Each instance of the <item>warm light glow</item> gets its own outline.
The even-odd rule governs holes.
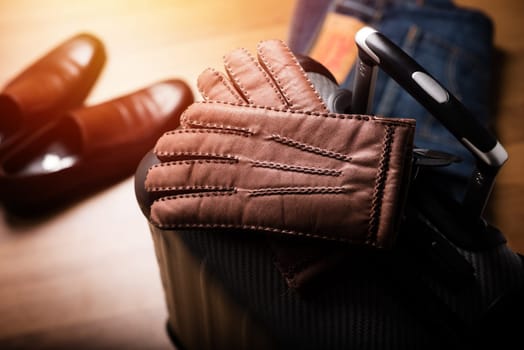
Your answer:
[[[75,62],[81,66],[83,66],[87,65],[89,61],[92,57],[93,56],[94,48],[87,42],[80,42],[82,43],[78,43],[77,47],[75,49],[72,53],[72,57]]]
[[[166,83],[167,84],[160,84],[153,86],[150,90],[151,95],[154,96],[154,100],[158,101],[158,105],[162,110],[159,115],[165,115],[172,111],[180,101],[181,96],[181,91],[171,85]]]
[[[74,157],[68,156],[62,158],[55,154],[46,154],[42,162],[42,169],[49,172],[54,172],[69,167],[74,163],[75,159]]]

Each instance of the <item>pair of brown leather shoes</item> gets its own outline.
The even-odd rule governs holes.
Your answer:
[[[79,34],[60,44],[22,72],[0,91],[0,198],[7,208],[23,214],[33,214],[48,209],[133,174],[142,156],[150,149],[161,134],[178,126],[180,113],[193,101],[193,94],[186,83],[176,79],[159,82],[129,94],[94,106],[84,107],[83,103],[100,74],[106,59],[104,46],[100,40],[90,34]]]

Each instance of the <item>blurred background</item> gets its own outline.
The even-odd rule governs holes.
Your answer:
[[[31,220],[12,217],[0,208],[0,349],[108,348],[172,349],[164,329],[167,313],[150,235],[146,223],[135,201],[132,178],[128,178],[53,215]],[[0,86],[57,44],[79,32],[89,32],[99,37],[106,45],[108,61],[86,104],[98,103],[166,78],[183,78],[194,90],[198,74],[209,66],[222,70],[222,55],[239,46],[253,51],[258,41],[273,38],[286,40],[295,0],[246,1],[242,0],[67,0],[0,0]],[[506,235],[512,248],[524,254],[524,238],[521,231],[524,221],[524,31],[520,21],[524,13],[524,2],[520,0],[459,0],[458,4],[476,7],[485,11],[494,19],[496,27],[495,42],[500,58],[499,63],[497,126],[500,138],[510,154],[510,160],[501,171],[490,205],[492,210],[491,219]]]
[[[208,66],[221,66],[221,57],[229,49],[241,46],[252,49],[261,38],[286,38],[288,21],[294,1],[286,0],[278,2],[268,1],[252,3],[238,0],[219,1],[209,0],[184,1],[180,0],[113,0],[109,1],[99,0],[85,1],[77,0],[13,1],[1,0],[0,5],[1,16],[0,29],[0,53],[2,60],[0,71],[0,81],[4,82],[14,74],[52,47],[77,32],[88,31],[100,37],[107,46],[108,61],[104,72],[88,102],[97,102],[153,82],[170,77],[182,77],[192,84],[201,70]]]
[[[12,217],[0,208],[0,349],[22,348],[26,349],[43,348],[104,348],[153,349],[172,348],[165,332],[167,311],[149,229],[134,197],[133,182],[130,178],[50,216],[31,220]],[[270,38],[285,39],[294,1],[290,0],[269,1],[163,0],[72,0],[18,1],[0,0],[0,86],[4,84],[47,51],[78,32],[89,32],[99,37],[105,44],[108,58],[106,65],[86,104],[98,103],[167,78],[183,78],[195,91],[196,78],[207,66],[222,70],[222,55],[235,48],[244,47],[253,50],[259,40]]]

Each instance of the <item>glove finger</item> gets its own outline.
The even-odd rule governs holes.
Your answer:
[[[153,203],[151,210],[151,219],[154,224],[162,228],[237,228],[263,230],[278,233],[322,238],[362,244],[366,243],[380,246],[383,242],[369,237],[367,229],[369,218],[355,200],[347,200],[348,196],[354,195],[349,188],[337,187],[311,187],[298,189],[293,194],[293,189],[283,189],[271,192],[255,192],[242,190],[223,192],[208,192],[188,194],[162,198]]]
[[[263,67],[269,74],[277,85],[287,104],[292,110],[299,110],[321,112],[327,112],[327,107],[295,57],[287,46],[281,40],[269,40],[260,42],[257,47],[258,60]]]
[[[351,164],[352,158],[345,154],[333,152],[306,144],[298,144],[283,140],[268,138],[262,138],[223,130],[211,129],[177,129],[165,134],[158,140],[154,150],[155,155],[163,162],[175,161],[191,159],[214,159],[232,161],[237,161],[241,158],[259,162],[271,162],[313,168],[327,168],[336,169]]]
[[[247,102],[236,89],[229,79],[219,72],[211,68],[209,68],[200,74],[197,81],[197,86],[202,96],[205,100],[211,100],[220,101],[237,104],[247,104]]]
[[[359,199],[363,204],[372,197],[374,186],[369,186],[377,180],[378,159],[369,159],[365,165],[329,159],[323,163],[307,154],[303,158],[285,150],[276,151],[280,154],[285,154],[286,163],[281,163],[274,161],[265,161],[253,160],[243,156],[227,158],[188,158],[176,161],[164,162],[160,166],[151,168],[146,177],[145,186],[149,192],[163,192],[165,196],[183,192],[218,191],[230,190],[238,188],[248,188],[253,190],[281,188],[307,187],[312,185],[326,187],[347,186],[369,191]],[[272,155],[266,155],[269,159]]]
[[[281,163],[253,161],[241,157],[238,161],[218,159],[198,159],[167,162],[157,164],[150,168],[146,177],[145,184],[146,190],[150,192],[164,192],[168,195],[183,192],[212,191],[226,191],[238,188],[245,188],[254,189],[305,186],[337,186],[342,182],[342,171],[334,169],[295,166]]]
[[[231,52],[224,57],[224,64],[227,72],[233,83],[250,105],[268,106],[279,108],[283,108],[287,107],[286,101],[273,80],[247,50],[243,49],[238,49]]]
[[[374,152],[380,152],[381,144],[377,141],[384,137],[389,126],[393,126],[396,128],[413,127],[412,121],[404,124],[403,119],[395,119],[391,121],[372,117],[330,114],[304,113],[300,112],[271,110],[266,108],[237,106],[212,102],[192,104],[184,113],[181,122],[186,127],[203,127],[227,130],[268,139],[277,143],[309,152],[330,155],[341,160],[345,160],[349,157],[353,159],[358,156],[366,158]]]

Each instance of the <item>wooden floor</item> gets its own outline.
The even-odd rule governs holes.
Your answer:
[[[87,348],[108,349],[171,349],[164,327],[167,315],[151,239],[146,224],[135,202],[132,179],[128,179],[78,203],[68,209],[44,219],[29,221],[11,217],[0,208],[0,349],[76,349]],[[81,2],[61,0],[0,1],[0,86],[20,70],[56,44],[80,31],[88,31],[97,35],[106,43],[109,59],[102,76],[87,103],[96,103],[139,88],[155,81],[173,77],[185,78],[194,89],[196,76],[207,66],[220,67],[222,55],[235,47],[245,47],[252,50],[260,39],[285,38],[294,0],[247,1],[243,0],[139,0],[94,0]],[[500,137],[510,154],[510,159],[500,175],[491,203],[494,213],[492,219],[506,234],[513,249],[524,253],[524,175],[524,27],[521,22],[524,14],[524,2],[520,0],[460,0],[459,3],[478,7],[490,14],[496,23],[496,44],[502,55],[497,126]]]

